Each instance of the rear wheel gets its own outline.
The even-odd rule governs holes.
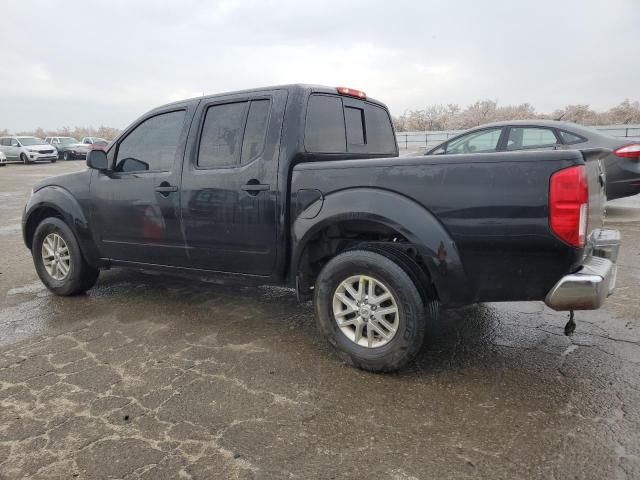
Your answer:
[[[99,270],[89,265],[83,257],[78,243],[72,231],[62,219],[50,217],[42,221],[36,229],[31,249],[35,267],[39,277],[46,287],[54,293],[58,295],[68,296],[84,292],[94,285],[99,275]]]
[[[71,160],[71,157],[70,152],[66,151],[63,154],[63,158],[66,162],[67,161]]]
[[[375,372],[386,372],[398,370],[413,360],[423,344],[427,322],[435,319],[437,302],[430,298],[426,305],[413,276],[406,266],[380,253],[367,250],[354,250],[340,254],[328,262],[319,274],[315,287],[315,309],[318,328],[337,351],[340,357],[356,367]]]

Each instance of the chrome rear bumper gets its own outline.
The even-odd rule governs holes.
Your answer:
[[[565,276],[550,290],[545,299],[545,303],[554,310],[590,310],[600,308],[606,299],[615,289],[617,270],[616,264],[620,246],[620,233],[616,230],[596,230],[590,237],[589,243],[593,246],[591,255],[585,259],[581,268],[576,272]]]

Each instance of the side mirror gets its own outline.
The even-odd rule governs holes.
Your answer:
[[[91,150],[87,156],[86,164],[89,168],[94,169],[101,171],[108,170],[108,161],[107,156],[105,151],[101,150]]]

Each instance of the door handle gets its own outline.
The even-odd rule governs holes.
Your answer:
[[[165,181],[155,188],[155,191],[159,193],[165,197],[167,197],[170,193],[178,191],[178,187],[170,185],[169,183]]]
[[[266,191],[270,190],[270,184],[261,184],[258,180],[252,179],[246,184],[241,186],[241,189],[251,195],[256,195],[262,191]]]

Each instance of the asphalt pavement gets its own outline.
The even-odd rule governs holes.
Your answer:
[[[371,479],[631,479],[640,477],[640,196],[609,203],[607,224],[623,233],[617,290],[601,310],[576,313],[577,329],[571,338],[562,334],[568,315],[551,311],[541,303],[482,304],[443,312],[415,365],[397,374],[370,374],[344,365],[316,332],[311,303],[299,304],[291,289],[233,286],[155,273],[115,269],[102,273],[97,285],[85,295],[67,298],[52,296],[38,280],[20,231],[21,211],[34,182],[49,176],[85,168],[82,161],[0,167],[0,478],[255,479],[287,478],[300,479],[364,478]]]

